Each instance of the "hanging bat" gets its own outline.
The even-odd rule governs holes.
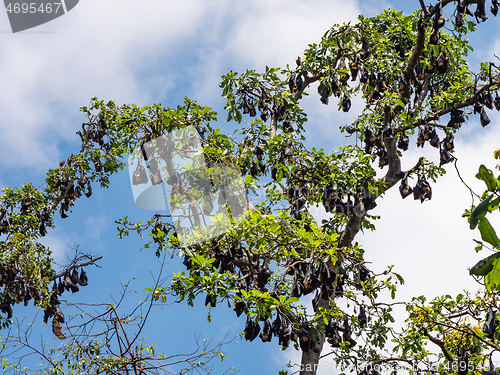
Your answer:
[[[341,84],[345,86],[346,85],[349,78],[349,74],[345,73],[340,73],[340,77],[339,80]],[[339,70],[346,70],[347,68],[346,62],[344,57],[342,57],[339,62],[339,64],[337,68]]]
[[[161,184],[162,180],[161,173],[157,162],[155,158],[151,158],[149,162],[149,166],[151,173],[151,174],[150,178],[153,185],[156,185]]]
[[[60,339],[63,340],[67,338],[62,333],[62,328],[58,320],[54,318],[52,321],[52,330],[55,336]]]
[[[106,121],[104,120],[106,119],[100,118],[99,121],[99,126],[102,130],[106,130],[108,129],[108,125]]]
[[[94,167],[96,171],[97,172],[101,172],[102,170],[102,165],[99,157],[97,157],[93,160],[94,163]]]
[[[64,315],[61,310],[59,304],[55,304],[54,311],[54,320],[55,320],[60,323],[64,323],[65,322],[65,318]]]
[[[438,29],[433,29],[433,30],[431,33],[429,40],[429,44],[433,45],[437,45],[440,38],[440,33]]]
[[[261,110],[261,114],[260,116],[262,120],[262,121],[266,122],[268,120],[269,116],[269,115],[267,107],[266,107]]]
[[[39,233],[43,238],[47,233],[47,232],[43,221],[42,221],[39,227]]]
[[[463,14],[465,12],[466,8],[465,0],[458,0],[457,4],[456,11],[458,14]]]
[[[378,206],[376,202],[375,201],[376,197],[368,188],[366,184],[364,187],[363,185],[362,195],[362,199],[365,210],[368,211],[373,209]]]
[[[360,78],[360,83],[363,83],[364,84],[368,82],[369,78],[369,73],[367,71],[363,70],[361,73]]]
[[[317,286],[318,281],[312,263],[310,263],[307,268],[303,283],[304,287],[303,291],[303,295],[306,295],[313,291]]]
[[[442,144],[443,148],[448,151],[450,151],[454,149],[454,139],[452,136],[448,135],[443,139]]]
[[[366,327],[367,323],[367,318],[366,313],[364,307],[365,306],[360,306],[360,311],[357,317],[361,327]]]
[[[282,326],[281,320],[279,314],[277,314],[276,318],[273,323],[272,327],[272,331],[275,336],[279,337],[281,332],[281,324]]]
[[[450,120],[446,126],[451,127],[457,129],[461,127],[461,123],[465,122],[465,120],[463,116],[463,111],[455,108],[454,107],[451,111],[451,116]]]
[[[398,83],[399,87],[398,85],[400,91],[404,91],[407,87],[408,84],[403,75],[402,74],[399,78]]]
[[[54,285],[52,285],[52,292],[56,292],[57,294],[57,282],[54,278]],[[24,298],[25,291],[24,293],[24,290],[22,294],[23,298]],[[19,297],[21,297],[21,294],[19,294]],[[24,282],[23,285],[24,287]],[[26,288],[21,288],[24,289]]]
[[[440,152],[440,166],[441,166],[450,162],[454,160],[454,158],[451,154],[450,152],[445,149],[441,149]]]
[[[59,307],[60,303],[58,299],[57,298],[57,294],[53,292],[50,299],[49,304],[45,310],[44,313],[44,323],[48,323],[48,319],[56,314],[57,308]],[[62,315],[62,319],[64,322],[64,317],[61,311],[59,315]],[[60,311],[60,307],[59,310]]]
[[[75,267],[72,272],[71,278],[71,282],[75,284],[81,284],[81,281],[78,274],[78,272]]]
[[[462,347],[458,352],[457,355],[457,369],[458,375],[467,375],[469,368],[468,357],[465,351]]]
[[[57,293],[58,295],[62,295],[65,289],[64,284],[61,280],[61,278],[59,278],[58,286],[57,289]]]
[[[142,163],[142,159],[140,159],[139,158],[137,167],[133,174],[133,179],[132,181],[133,185],[146,184],[148,181],[146,169]]]
[[[82,268],[80,274],[79,278],[80,280],[80,285],[83,286],[87,286],[88,284],[88,278],[84,270]]]
[[[491,121],[487,115],[486,112],[483,107],[480,116],[480,122],[482,127],[484,127],[488,125]]]
[[[384,149],[379,149],[377,152],[378,157],[379,155],[379,168],[383,168],[384,166],[388,165],[388,156],[385,150]]]
[[[384,92],[387,88],[385,77],[385,73],[384,72],[380,72],[377,74],[377,78],[375,84],[375,90],[379,92]]]
[[[413,192],[414,196],[414,200],[420,199],[422,204],[426,199],[430,200],[432,196],[432,193],[431,188],[429,184],[425,179],[424,177],[420,177],[418,181],[416,186],[414,187]]]
[[[294,130],[291,124],[291,122],[288,116],[287,117],[283,122],[282,127],[283,125],[283,131],[288,132],[288,131],[292,131]]]
[[[483,108],[482,102],[481,100],[483,99],[478,96],[475,101],[473,106],[474,114],[481,113]]]
[[[64,209],[64,205],[63,207],[62,203],[59,211],[61,218],[63,218],[63,219],[68,217],[69,216],[65,214]]]
[[[294,273],[294,279],[292,284],[291,297],[295,297],[299,298],[302,294],[303,288],[301,283],[299,279],[299,274],[296,270]]]
[[[343,296],[344,290],[343,292],[343,287],[347,274],[343,267],[340,267],[339,273],[338,274],[336,278],[336,284],[334,292],[334,297],[339,297]]]
[[[253,160],[252,165],[250,169],[250,173],[252,177],[256,177],[258,174],[258,167],[256,162],[254,161]]]
[[[48,323],[48,319],[53,316],[55,312],[55,308],[54,307],[49,305],[44,311],[44,319],[43,317],[44,323]],[[0,306],[0,310],[3,312],[7,312],[3,310],[3,302]]]
[[[424,134],[422,128],[419,127],[419,133],[417,137],[417,147],[424,147],[425,140],[424,138]]]
[[[272,336],[272,327],[268,319],[266,319],[262,330],[260,333],[259,337],[261,338],[262,342],[271,342]]]
[[[352,330],[349,324],[347,315],[344,317],[343,336],[343,341],[345,342],[349,342],[350,346],[350,347],[354,347],[356,345],[356,341],[353,339],[352,338]]]
[[[216,306],[216,302],[217,303],[215,296],[213,296],[209,293],[208,293],[205,300],[205,306],[217,307]]]
[[[462,15],[458,13],[455,16],[455,23],[456,27],[460,28],[461,27],[464,25],[464,21]],[[458,10],[458,7],[457,8]]]
[[[414,104],[416,104],[422,91],[423,86],[419,83],[420,84],[416,85],[415,90],[414,100]]]
[[[285,275],[294,276],[295,272],[298,270],[298,266],[299,265],[295,264],[298,260],[291,256],[289,256],[285,265]],[[291,266],[294,265],[296,266]]]
[[[7,314],[7,319],[11,319],[13,315],[13,312],[11,307],[9,303],[3,302],[0,305],[0,311]]]
[[[85,195],[88,199],[92,194],[92,188],[90,183],[91,182],[87,180],[87,184],[86,182],[87,188],[87,193],[85,193]]]
[[[341,93],[341,90],[339,86],[337,77],[335,76],[334,76],[331,78],[330,85],[332,93],[334,96],[339,97]]]
[[[327,264],[328,263],[322,263],[318,270],[318,277],[319,281],[324,283],[329,281],[331,273],[330,274],[330,269]]]
[[[482,101],[484,105],[485,106],[491,110],[493,109],[493,99],[490,91],[488,90],[487,92],[483,93],[482,100]]]
[[[319,304],[320,297],[320,293],[317,292],[312,300],[312,303],[313,311],[317,311]]]
[[[68,291],[71,289],[72,292],[74,293],[79,291],[79,289],[78,285],[75,285],[71,280],[71,276],[70,278],[69,272],[66,272],[63,283],[64,285],[65,290]]]
[[[190,270],[192,267],[192,263],[191,259],[187,253],[186,253],[184,257],[183,264],[186,268],[188,270]]]
[[[238,318],[243,312],[246,306],[245,302],[241,301],[237,301],[239,302],[235,302],[233,306],[233,311],[235,311]]]
[[[281,346],[286,347],[289,345],[290,337],[291,339],[292,328],[288,326],[288,323],[284,319],[281,323],[281,325],[278,337],[279,337],[279,345],[283,345]]]
[[[498,13],[500,2],[497,0],[492,0],[492,4],[490,8],[491,13],[496,17]]]
[[[432,147],[439,148],[440,144],[440,140],[439,137],[435,131],[434,129],[434,133],[432,137],[429,142]]]
[[[433,20],[433,28],[436,30],[443,27],[445,24],[445,20],[443,16],[442,9],[442,2],[440,2],[438,7],[438,11],[435,14]]]
[[[492,354],[490,354],[489,357],[489,369],[485,371],[483,371],[483,375],[498,375],[498,371],[495,367],[492,361]]]
[[[496,96],[494,100],[494,105],[497,111],[500,111],[500,98],[498,94],[498,92],[496,92]]]
[[[255,323],[251,320],[249,316],[248,315],[244,331],[244,336],[245,340],[249,341],[253,341],[259,334],[260,330],[260,326],[257,322]]]
[[[242,99],[242,101],[238,109],[242,108],[243,110],[243,114],[248,114],[250,112],[250,108],[246,94],[245,94]]]
[[[423,80],[424,78],[424,69],[422,65],[422,64],[419,63],[415,68],[415,70],[416,76],[418,80]]]
[[[293,72],[290,76],[288,83],[290,91],[293,93],[297,91],[298,90],[297,83],[296,79],[297,77],[295,72]]]
[[[402,133],[401,134],[398,140],[397,147],[402,150],[404,151],[408,150],[409,146],[409,138],[406,134]]]
[[[348,112],[350,110],[351,106],[351,102],[350,98],[347,97],[343,99],[342,104],[342,108],[343,112]]]
[[[478,0],[477,5],[476,11],[474,12],[474,16],[475,16],[478,23],[479,23],[478,17],[480,18],[485,22],[487,18],[485,8],[485,0]]]
[[[24,302],[24,306],[28,306],[29,299],[30,301],[31,299],[33,294],[32,292],[32,288],[26,285],[25,286],[25,295],[23,300]]]
[[[29,198],[28,198],[24,200],[21,205],[21,209],[20,210],[21,214],[26,215],[28,211],[31,204],[31,202]]]
[[[369,85],[373,88],[375,88],[377,83],[377,81],[376,77],[374,73],[371,73],[369,77]]]
[[[327,105],[329,101],[330,90],[329,89],[325,84],[324,82],[321,82],[318,87],[318,93],[320,96],[320,100],[323,104]]]
[[[333,318],[332,317],[328,327],[328,333],[327,335],[328,339],[328,343],[334,348],[339,348],[342,341],[342,339],[339,333],[339,330],[337,321]]]
[[[253,100],[250,99],[248,102],[249,108],[249,116],[251,117],[255,117],[257,112],[256,111],[253,101]]]
[[[350,68],[352,79],[350,80],[354,81],[356,80],[359,70],[359,56],[357,55],[355,55],[350,65]]]
[[[362,45],[361,50],[360,57],[362,60],[366,60],[368,57],[370,53],[370,50],[368,42],[364,36],[362,38]]]
[[[260,265],[259,263],[258,271],[257,280],[257,284],[260,288],[266,285],[270,276],[271,276],[271,272],[266,263],[264,262],[264,264]]]
[[[492,306],[489,306],[488,312],[485,323],[482,330],[486,334],[489,339],[494,341],[495,337],[495,332],[497,327],[499,323],[498,319],[496,317],[496,311],[494,311]]]
[[[384,125],[381,130],[381,133],[383,138],[387,137],[391,137],[394,135],[394,131],[392,127],[389,119],[386,119]]]
[[[325,326],[325,337],[329,338],[333,338],[335,331],[338,331],[338,324],[337,320],[333,317],[332,316],[328,324],[328,325]]]
[[[369,274],[370,272],[364,265],[360,265],[358,266],[359,272],[359,281],[361,282],[365,282],[370,280]]]
[[[441,51],[436,60],[437,64],[437,71],[442,74],[445,73],[448,67],[449,58],[442,52]]]
[[[314,345],[314,343],[311,336],[311,330],[308,324],[304,321],[302,324],[301,330],[299,334],[299,344],[303,352],[308,352]]]

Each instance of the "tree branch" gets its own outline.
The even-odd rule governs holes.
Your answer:
[[[102,256],[95,258],[89,257],[90,259],[90,261],[83,263],[78,263],[71,266],[64,270],[64,271],[49,278],[50,281],[52,281],[58,278],[63,276],[68,272],[72,271],[73,269],[90,265],[95,264],[98,260],[102,259]]]
[[[424,335],[428,337],[430,341],[438,346],[441,350],[444,355],[448,361],[453,362],[453,359],[445,347],[444,342],[430,335],[427,331],[428,330],[423,329],[423,331]]]

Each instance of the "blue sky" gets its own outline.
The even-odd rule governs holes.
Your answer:
[[[37,186],[43,181],[45,172],[79,149],[77,132],[85,119],[78,108],[89,103],[91,97],[141,105],[156,103],[175,108],[186,95],[204,105],[212,106],[219,113],[221,129],[232,129],[233,125],[224,123],[223,102],[218,84],[221,76],[228,71],[262,70],[267,66],[292,65],[309,43],[317,42],[332,23],[355,22],[358,14],[373,15],[388,7],[396,7],[409,13],[418,7],[418,1],[384,2],[324,0],[314,1],[285,0],[236,2],[227,0],[179,2],[175,1],[85,0],[69,13],[45,25],[16,34],[11,34],[6,13],[0,12],[0,150],[0,187],[15,186],[30,182]],[[397,190],[390,191],[373,213],[382,216],[376,231],[356,238],[364,247],[374,270],[383,271],[386,264],[394,264],[407,281],[398,295],[404,299],[419,294],[433,295],[478,289],[466,272],[480,257],[474,253],[472,239],[480,236],[469,230],[461,214],[470,203],[470,195],[449,166],[449,173],[433,186],[433,201],[423,203],[401,199]],[[121,285],[134,278],[130,285],[138,292],[127,297],[131,305],[144,298],[143,288],[149,287],[159,266],[152,250],[141,250],[141,240],[133,236],[119,241],[114,221],[127,215],[133,220],[147,220],[153,213],[135,208],[127,171],[112,177],[110,189],[95,189],[92,198],[78,200],[68,220],[56,219],[56,227],[43,240],[52,249],[55,261],[62,264],[74,245],[103,257],[99,268],[88,266],[89,285],[73,296],[66,296],[70,302],[108,302],[110,293],[117,296]],[[232,337],[244,329],[244,317],[236,318],[234,312],[221,304],[212,310],[212,323],[207,323],[208,310],[200,297],[192,308],[183,303],[156,308],[144,335],[164,353],[184,352],[194,346],[194,337],[221,339],[228,331]],[[491,154],[499,145],[498,113],[491,113],[492,124],[482,130],[476,117],[466,124],[457,138],[456,149],[463,178],[480,192],[483,187],[473,178],[479,165],[496,166]],[[337,126],[350,122],[363,103],[356,98],[348,115],[336,111],[336,105],[322,106],[313,88],[301,104],[308,112],[307,145],[332,150],[346,143]],[[292,348],[281,353],[275,339],[270,344],[239,342],[224,348],[230,359],[217,366],[218,374],[231,365],[247,373],[277,373],[288,360],[297,361],[301,355]],[[489,14],[489,19],[474,38],[476,54],[470,61],[476,71],[479,60],[493,60],[493,53],[500,54],[499,21]],[[420,155],[414,144],[405,155],[403,169],[412,167]],[[175,256],[166,267],[165,275],[184,269],[179,258]],[[33,309],[16,306],[14,312],[17,317],[30,316]],[[427,146],[422,152],[437,162],[439,153]],[[50,325],[38,329],[52,341]]]

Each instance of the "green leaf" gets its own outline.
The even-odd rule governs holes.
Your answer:
[[[440,47],[438,45],[434,45],[432,46],[433,50],[434,57],[437,57],[439,54],[440,53],[439,50]]]
[[[487,289],[491,291],[494,290],[499,289],[500,285],[500,262],[498,258],[493,261],[493,267],[491,271],[486,275],[485,280],[485,284]]]
[[[470,229],[475,229],[475,228],[480,220],[484,219],[484,218],[489,206],[490,201],[493,196],[491,194],[490,196],[483,200],[473,211],[470,216],[469,223],[470,221]]]
[[[495,231],[489,222],[488,219],[484,218],[479,222],[478,226],[479,230],[480,230],[482,239],[487,242],[496,247],[500,247],[500,241],[497,236]]]
[[[481,260],[475,265],[471,268],[470,273],[471,275],[482,276],[486,276],[493,268],[493,261],[496,259],[500,257],[500,252],[493,254],[488,257]]]
[[[494,177],[492,171],[488,169],[483,165],[481,165],[479,169],[478,175],[477,173],[475,177],[482,180],[486,183],[488,191],[495,191],[496,189],[499,185],[499,181],[495,178]]]
[[[299,298],[295,297],[291,297],[284,303],[286,304],[295,303],[299,301]]]
[[[491,212],[499,208],[500,204],[500,198],[497,198],[491,201],[490,202],[488,207],[488,211]]]

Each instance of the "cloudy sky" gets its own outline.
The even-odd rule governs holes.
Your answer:
[[[389,7],[398,7],[408,13],[418,8],[418,1],[389,2],[322,0],[311,1],[285,0],[235,2],[227,0],[205,1],[173,1],[87,0],[81,2],[69,13],[47,24],[15,34],[11,32],[6,12],[0,12],[0,173],[0,187],[17,186],[30,182],[39,186],[47,170],[79,149],[77,133],[85,119],[79,111],[94,95],[100,99],[142,105],[157,103],[174,108],[186,96],[213,107],[225,119],[218,81],[227,71],[262,70],[267,66],[283,67],[294,62],[309,43],[317,42],[333,23],[354,22],[359,14],[373,15]],[[472,238],[479,238],[479,233],[470,231],[461,215],[470,203],[470,193],[460,182],[452,167],[448,167],[448,174],[433,186],[433,200],[422,204],[409,198],[402,201],[396,188],[381,199],[373,213],[382,216],[375,231],[356,238],[363,246],[374,271],[382,271],[387,264],[394,264],[407,281],[398,294],[403,300],[422,293],[431,296],[478,288],[466,270],[484,255],[475,253]],[[62,264],[74,245],[103,256],[101,267],[88,270],[90,285],[68,300],[72,301],[107,302],[108,293],[117,294],[121,284],[134,277],[131,285],[139,294],[128,297],[134,302],[144,297],[142,289],[151,285],[151,276],[159,267],[152,251],[142,250],[139,239],[118,240],[114,221],[127,215],[133,220],[146,220],[150,214],[135,207],[125,171],[112,178],[110,190],[95,190],[90,200],[77,202],[69,219],[56,219],[57,228],[44,239],[53,251],[55,260]],[[212,323],[206,323],[208,309],[199,300],[194,308],[178,304],[156,310],[147,335],[165,353],[192,349],[195,336],[221,338],[228,332],[233,336],[243,330],[244,321],[223,305],[212,309]],[[480,164],[495,167],[492,151],[500,147],[499,115],[492,112],[490,125],[483,130],[476,118],[468,122],[457,137],[456,154],[461,174],[468,184],[479,192],[484,188],[474,177]],[[332,150],[346,143],[337,126],[350,122],[361,106],[357,100],[348,114],[336,112],[336,105],[323,106],[313,94],[301,103],[308,112],[307,145]],[[239,342],[226,348],[229,359],[217,369],[233,366],[245,373],[277,373],[288,360],[297,361],[301,354],[292,349],[280,353],[277,343],[263,344]],[[492,60],[493,52],[500,53],[500,39],[490,38],[499,21],[490,16],[473,40],[476,52],[470,63],[475,70],[480,60]],[[403,169],[411,168],[422,153],[413,144],[403,160]],[[438,153],[427,145],[422,152],[432,160],[438,161]],[[180,261],[174,258],[167,267],[167,274],[179,268]],[[14,313],[20,318],[26,314],[26,309],[16,307]],[[41,330],[50,338],[50,327]],[[218,126],[228,129],[222,120]]]

